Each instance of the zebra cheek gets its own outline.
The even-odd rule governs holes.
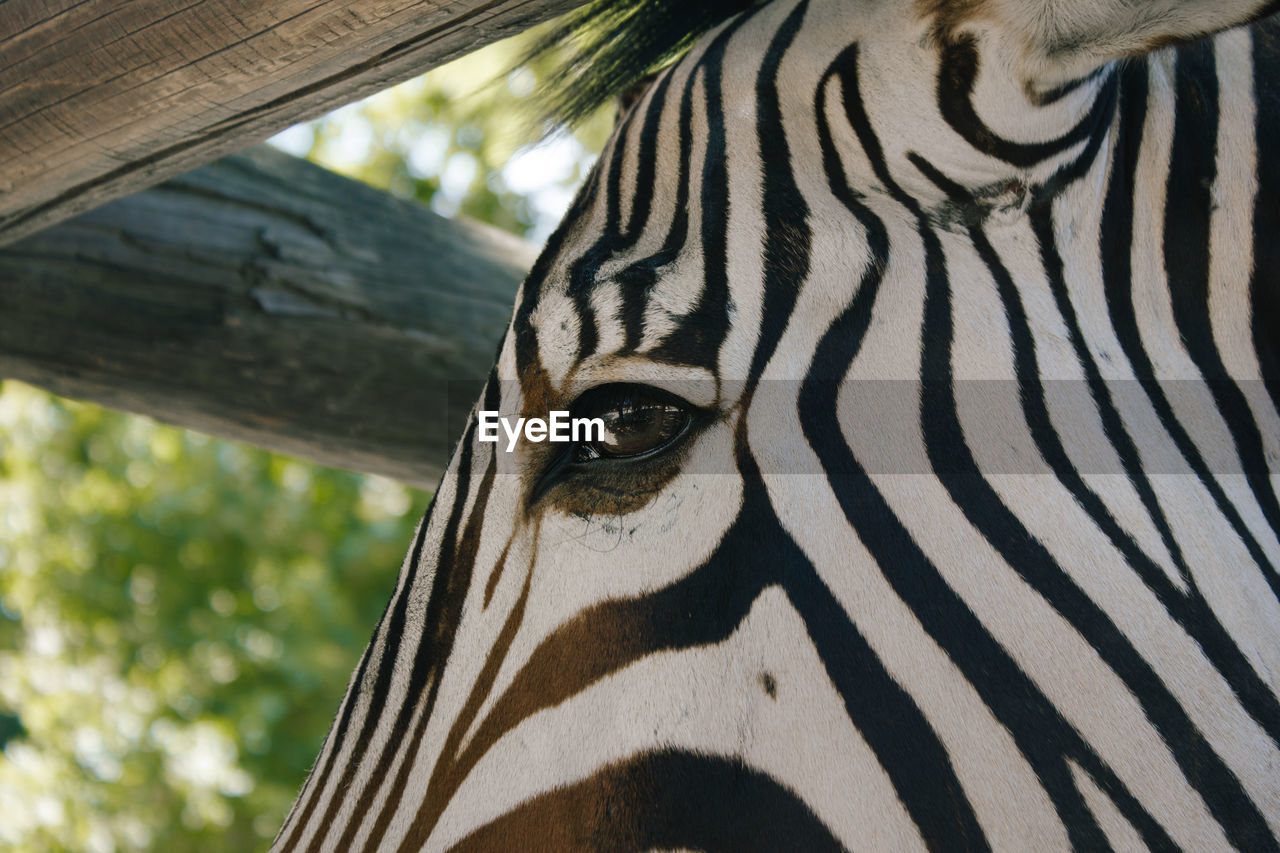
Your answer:
[[[602,515],[615,516],[631,514],[647,506],[680,472],[685,454],[673,454],[672,458],[646,461],[642,464],[591,464],[602,470],[579,472],[554,486],[547,493],[543,499],[545,506],[568,515],[586,518]]]

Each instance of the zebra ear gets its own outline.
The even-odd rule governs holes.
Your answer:
[[[934,33],[947,41],[971,24],[992,23],[1017,33],[1030,48],[1031,72],[1037,76],[1068,76],[1085,72],[1113,59],[1139,55],[1168,45],[1188,42],[1268,15],[1280,8],[1280,0],[923,0],[928,11],[934,15]]]

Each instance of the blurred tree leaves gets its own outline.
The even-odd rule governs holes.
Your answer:
[[[9,381],[0,390],[0,848],[27,851],[260,850],[275,833],[318,751],[349,677],[386,601],[428,495],[379,479],[338,472],[87,405],[72,403]],[[575,133],[538,143],[527,104],[547,65],[507,72],[536,34],[498,44],[276,138],[278,146],[449,215],[462,213],[539,240],[550,231],[607,134],[611,116],[595,117]]]
[[[274,833],[316,753],[356,661],[394,584],[394,576],[428,496],[387,481],[312,466],[242,445],[214,440],[139,418],[68,402],[9,381],[0,390],[0,709],[11,719],[0,776],[0,841],[28,850],[257,849]]]
[[[420,201],[446,217],[461,213],[539,242],[560,218],[612,127],[612,109],[604,108],[570,133],[539,123],[534,93],[547,80],[560,57],[551,53],[523,66],[515,67],[544,28],[538,28],[519,37],[499,42],[424,75],[277,136],[271,141],[286,150],[396,195]]]

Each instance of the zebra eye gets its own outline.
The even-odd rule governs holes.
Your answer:
[[[580,442],[575,449],[574,462],[605,458],[634,458],[656,452],[670,445],[686,431],[692,419],[688,404],[676,396],[652,387],[633,384],[613,384],[595,388],[583,394],[573,406],[572,417],[598,419],[603,423],[603,430],[597,439]]]

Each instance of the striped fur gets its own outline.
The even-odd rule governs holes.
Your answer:
[[[586,389],[614,382],[649,383],[683,397],[699,415],[678,446],[645,459],[559,466],[554,445],[525,443],[509,454],[476,440],[474,422],[456,452],[313,771],[273,850],[1132,848],[1276,850],[1280,829],[1280,369],[1275,332],[1280,288],[1280,29],[1266,21],[1134,58],[1106,61],[1261,15],[1257,2],[1113,4],[1158,12],[1125,30],[1107,2],[1080,2],[1056,19],[1059,34],[1085,21],[1116,35],[1113,42],[1047,38],[1031,1],[911,4],[777,0],[728,19],[656,80],[625,113],[593,174],[526,281],[480,408],[533,415],[567,407]]]

